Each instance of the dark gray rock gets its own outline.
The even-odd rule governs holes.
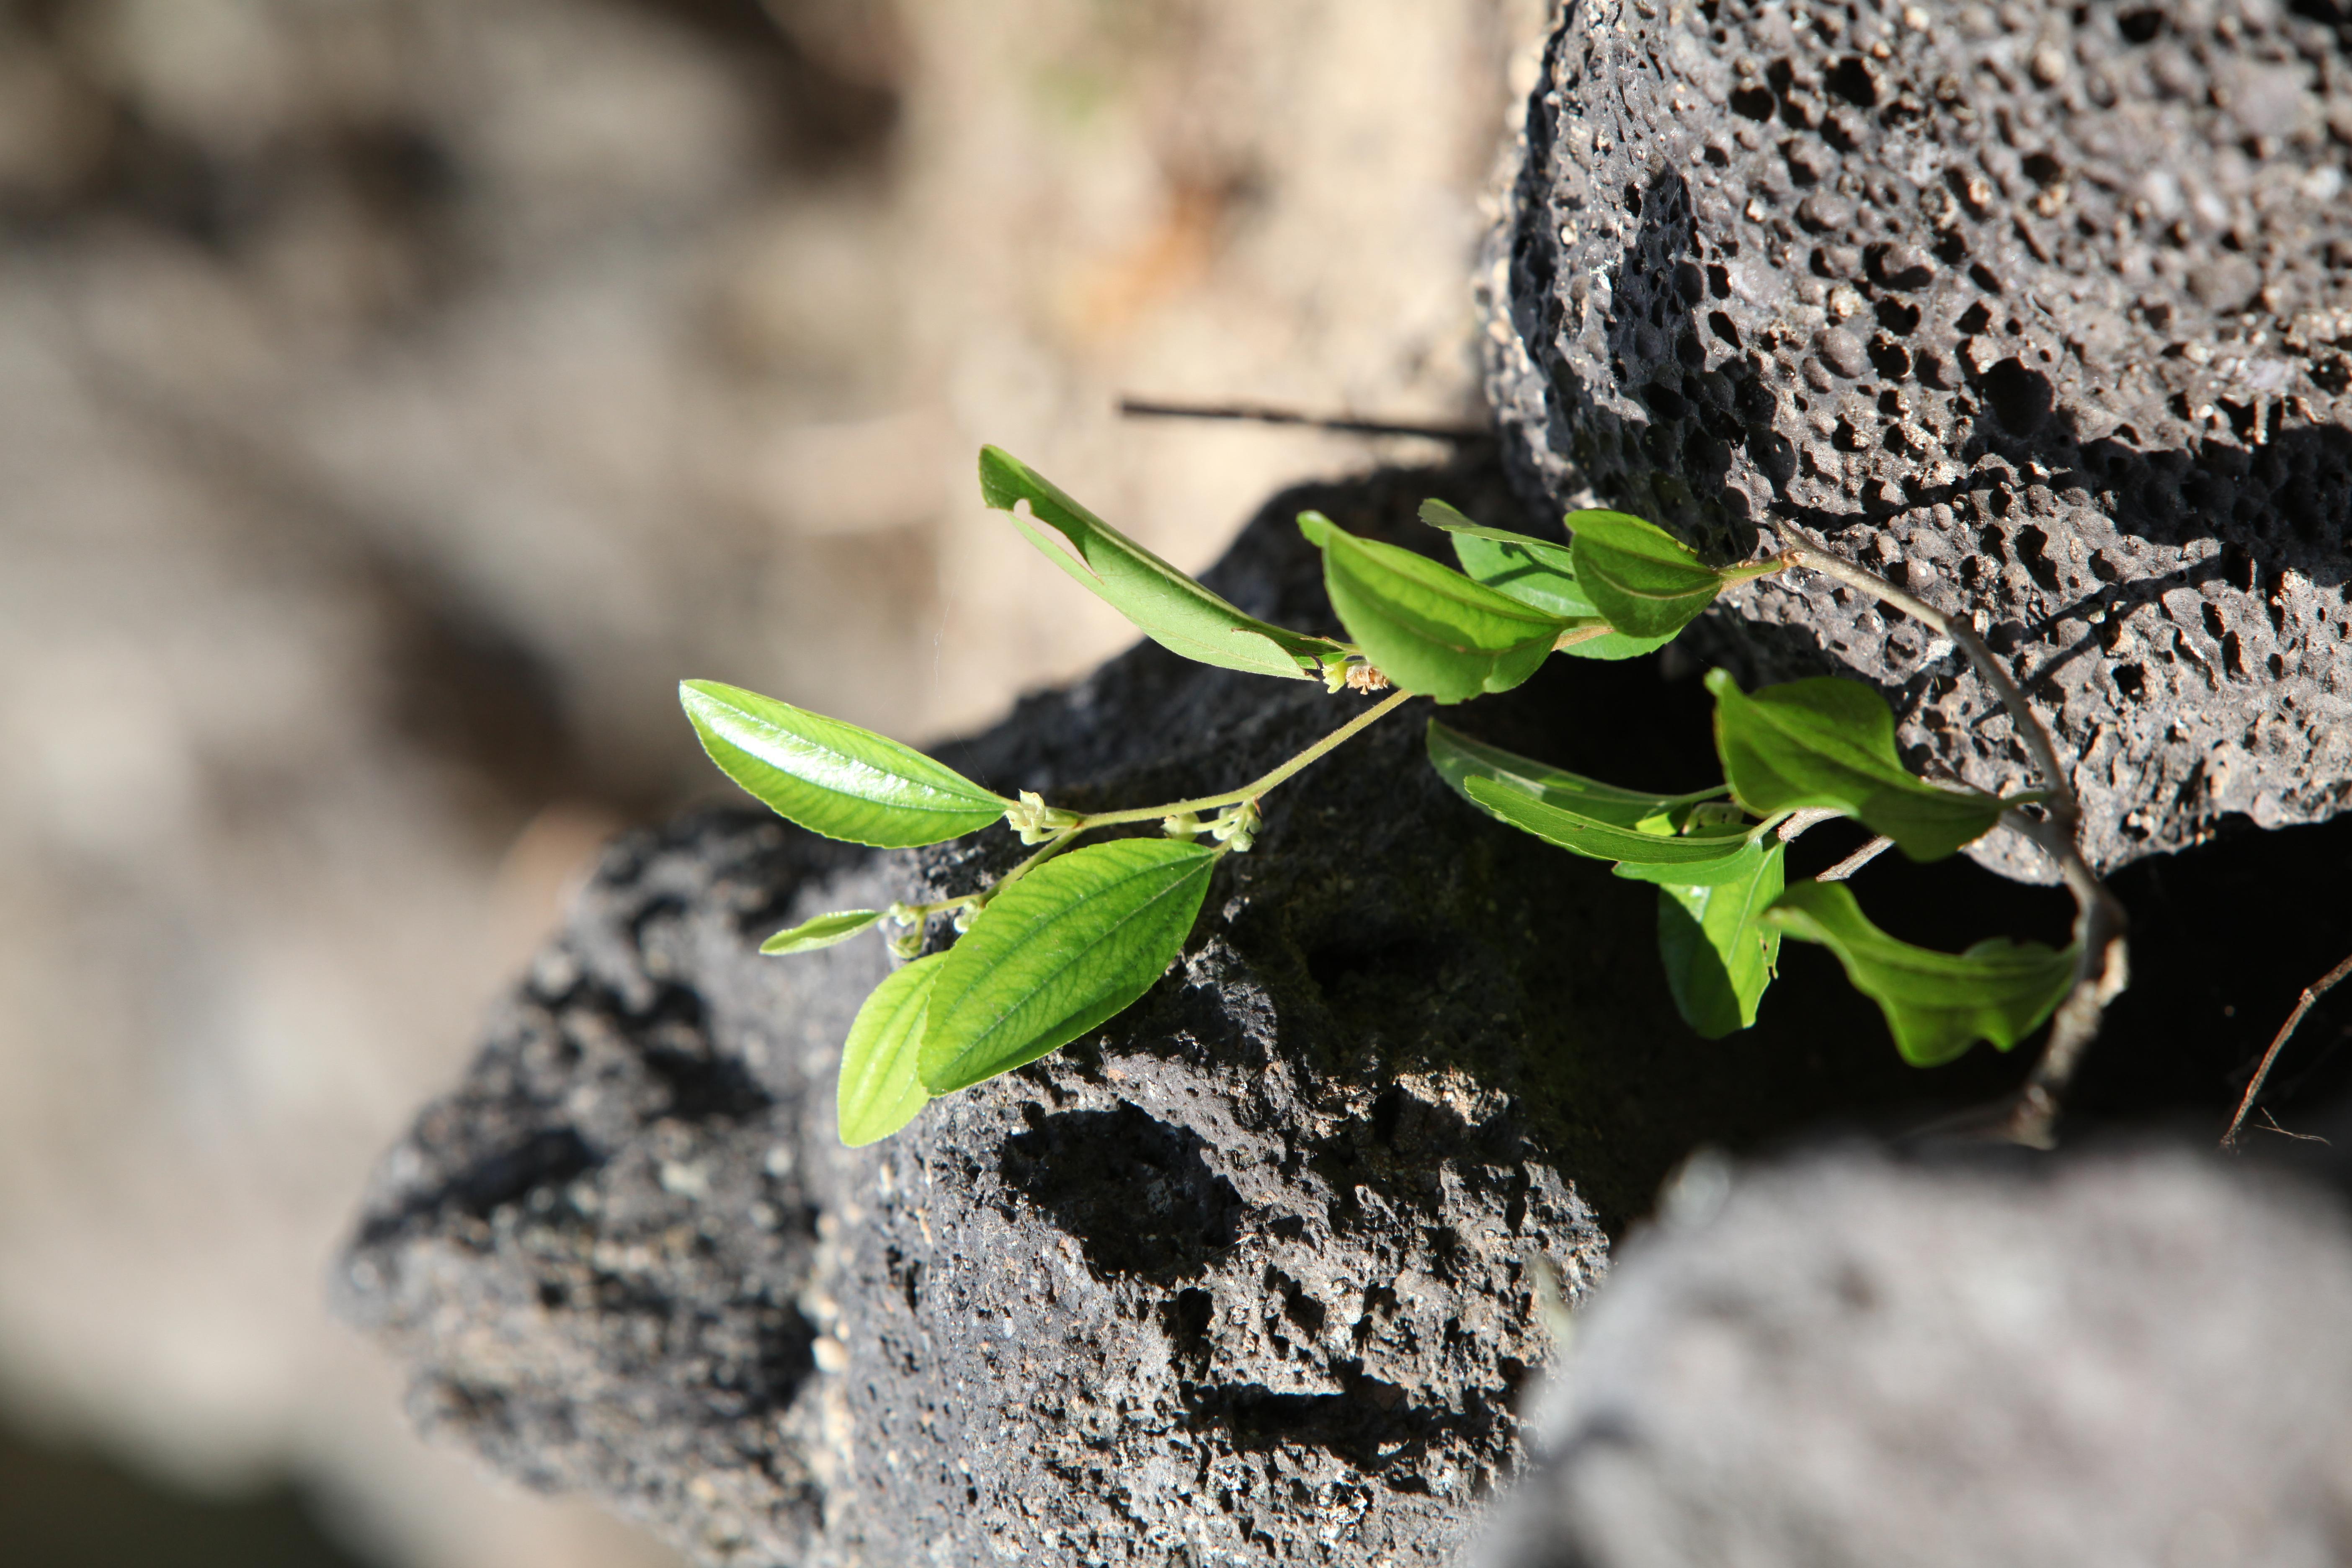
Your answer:
[[[873,939],[785,961],[757,956],[759,939],[804,914],[936,889],[961,892],[1020,852],[1000,827],[960,848],[878,856],[823,843],[760,813],[711,811],[624,840],[498,1020],[469,1075],[383,1163],[338,1279],[342,1310],[409,1362],[420,1424],[536,1485],[596,1493],[711,1562],[758,1564],[1046,1562],[1430,1563],[1446,1560],[1518,1451],[1514,1394],[1546,1342],[1532,1307],[1538,1257],[1580,1297],[1605,1263],[1604,1226],[1622,1226],[1695,1140],[1748,1141],[1799,1119],[1919,1096],[1865,1004],[1837,989],[1794,998],[1752,1035],[1703,1043],[1675,1019],[1654,955],[1656,894],[1505,830],[1453,799],[1425,766],[1417,715],[1373,730],[1271,798],[1258,848],[1223,866],[1182,962],[1132,1011],[1051,1058],[932,1107],[905,1134],[868,1151],[843,1151],[833,1133],[833,1072],[850,1016],[886,963]],[[1363,700],[1193,667],[1147,646],[947,755],[979,778],[1079,807],[1178,798],[1252,776],[1331,727]],[[1705,766],[1704,698],[1636,666],[1555,665],[1522,692],[1460,710],[1465,728],[1577,765],[1600,735],[1625,778],[1688,788],[1693,768],[1655,738],[1687,731]],[[1289,521],[1306,505],[1373,536],[1433,538],[1409,520],[1427,493],[1488,514],[1508,500],[1490,471],[1397,476],[1278,498],[1213,578],[1244,606],[1308,627],[1328,625],[1314,560]],[[1938,1075],[1944,1094],[1981,1097],[2001,1079],[2000,1061]]]
[[[1587,493],[1657,518],[1721,561],[1756,551],[1777,510],[1937,603],[1977,612],[1995,647],[2015,658],[2077,771],[2092,859],[2107,866],[2199,841],[2227,813],[2269,826],[2325,818],[2352,800],[2352,44],[2341,8],[2230,3],[1769,5],[1754,0],[1575,0],[1551,39],[1481,286],[1490,327],[1488,385],[1520,489],[1552,517]],[[2026,758],[1982,684],[1922,629],[1825,582],[1763,580],[1731,595],[1753,671],[1778,677],[1842,668],[1890,691],[1918,755],[1987,788],[2025,785]],[[1985,857],[2015,874],[2048,879],[2037,853],[2000,834]]]
[[[1596,1302],[1574,1322],[1570,1353],[1529,1413],[1537,1456],[1488,1538],[1465,1559],[1475,1568],[1907,1568],[2020,1563],[2098,1568],[2192,1563],[2285,1567],[2341,1562],[2352,1521],[2352,1232],[2333,1199],[2181,1152],[2092,1158],[2046,1167],[1927,1168],[1850,1152],[1735,1173],[1720,1160],[1696,1164],[1671,1193],[1663,1226],[1631,1242]]]

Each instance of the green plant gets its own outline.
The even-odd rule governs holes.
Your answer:
[[[710,757],[730,778],[787,818],[828,837],[888,848],[942,843],[1004,820],[1034,852],[983,890],[932,902],[825,914],[768,939],[765,953],[810,952],[887,922],[903,965],[871,994],[845,1041],[839,1089],[840,1133],[852,1145],[889,1136],[929,1101],[1033,1061],[1107,1021],[1145,994],[1181,952],[1221,858],[1253,847],[1263,796],[1416,695],[1451,705],[1521,684],[1551,655],[1623,659],[1663,647],[1732,584],[1798,567],[1825,573],[1873,595],[1962,647],[2003,698],[2044,780],[2042,794],[2003,798],[1926,783],[1900,764],[1892,713],[1874,690],[1849,680],[1810,679],[1745,693],[1721,670],[1708,676],[1725,784],[1693,795],[1660,795],[1612,786],[1479,743],[1433,719],[1426,733],[1431,763],[1464,798],[1503,822],[1659,889],[1659,945],[1670,991],[1686,1020],[1711,1037],[1752,1025],[1784,937],[1825,944],[1885,1014],[1899,1051],[1920,1066],[1951,1060],[1980,1037],[2006,1050],[2055,1013],[2050,1042],[2009,1127],[2012,1137],[2046,1142],[2059,1092],[2123,976],[2122,913],[2075,853],[2073,795],[2021,694],[1969,628],[1792,532],[1769,560],[1717,569],[1655,525],[1619,512],[1575,511],[1566,547],[1478,524],[1440,501],[1424,504],[1423,520],[1450,533],[1461,571],[1304,512],[1298,526],[1321,552],[1329,600],[1352,641],[1300,634],[1252,617],[1122,535],[1007,453],[982,450],[982,491],[1039,551],[1166,647],[1203,663],[1279,679],[1321,679],[1331,692],[1396,690],[1269,773],[1223,795],[1086,815],[1052,806],[1030,791],[1007,799],[888,738],[728,685],[685,681],[681,700]],[[2078,899],[2076,943],[2063,952],[1995,938],[1956,956],[1909,946],[1874,927],[1840,879],[1890,844],[1920,861],[1946,857],[2003,823],[2029,835],[2056,859]],[[1878,836],[1865,850],[1818,879],[1784,885],[1785,844],[1818,821],[1852,817]],[[932,919],[950,920],[960,938],[944,951],[918,957]],[[1150,822],[1160,833],[1079,846],[1081,837]]]

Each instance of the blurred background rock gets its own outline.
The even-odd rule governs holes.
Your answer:
[[[1071,676],[1131,639],[976,504],[973,448],[1002,442],[1183,565],[1202,565],[1277,485],[1429,450],[1269,428],[1118,421],[1119,393],[1446,422],[1475,416],[1468,275],[1486,177],[1544,0],[0,0],[0,1428],[12,1563],[366,1561],[449,1568],[615,1568],[663,1556],[592,1510],[501,1491],[407,1435],[392,1370],[322,1315],[321,1270],[366,1166],[425,1095],[457,1073],[479,1007],[547,925],[604,835],[714,784],[673,704],[680,675],[733,679],[920,741],[983,723],[1020,689]]]

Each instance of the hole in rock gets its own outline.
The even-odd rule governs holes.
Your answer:
[[[1843,59],[1827,73],[1824,84],[1830,91],[1857,107],[1865,108],[1874,107],[1878,101],[1878,85],[1866,61],[1859,57],[1851,56]]]
[[[1998,422],[2014,435],[2029,435],[2040,427],[2050,413],[2053,403],[2053,390],[2045,376],[2026,368],[2019,359],[2014,357],[2000,362],[1987,374],[1984,384],[1986,399]]]

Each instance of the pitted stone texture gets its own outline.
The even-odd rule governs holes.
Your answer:
[[[1631,1243],[1529,1415],[1535,1458],[1468,1568],[1939,1568],[2007,1563],[2112,1568],[2188,1563],[2296,1568],[2341,1562],[2352,1516],[2352,1352],[2340,1328],[2352,1310],[2352,1228],[2331,1199],[2181,1152],[2099,1156],[2047,1168],[1918,1166],[1849,1152],[1729,1175],[1720,1163],[1696,1166],[1675,1187],[1663,1227]]]
[[[1759,550],[1777,510],[1934,602],[1976,612],[2076,762],[2092,858],[2105,867],[2199,840],[2226,813],[2272,826],[2326,817],[2352,800],[2352,22],[2331,26],[2263,0],[2135,5],[1764,4],[1759,0],[1576,0],[1551,40],[1481,287],[1489,321],[1489,385],[1517,481],[1553,516],[1588,492],[1657,518],[1721,561]],[[2028,785],[2026,757],[1990,693],[1924,629],[1825,582],[1764,580],[1728,595],[1754,673],[1784,676],[1841,667],[1889,690],[1919,759],[1986,788]],[[1997,835],[1988,858],[2035,880],[2050,874],[2033,850]]]

